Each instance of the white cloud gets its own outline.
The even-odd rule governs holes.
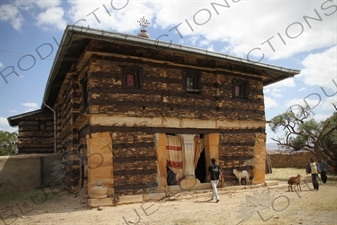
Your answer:
[[[28,102],[26,103],[22,103],[21,105],[25,107],[27,107],[25,111],[25,112],[34,111],[32,110],[37,110],[38,108],[38,104],[33,102]]]
[[[59,0],[52,0],[48,1],[44,0],[36,0],[32,1],[20,0],[14,0],[9,4],[5,4],[0,6],[1,21],[5,22],[9,22],[15,30],[21,30],[21,28],[24,23],[29,18],[23,18],[23,14],[32,16],[37,21],[37,25],[41,26],[46,29],[46,26],[54,28],[56,27],[60,30],[64,29],[66,25],[66,21],[63,18],[64,15],[63,8],[59,7],[62,2]]]
[[[320,110],[324,110],[333,111],[334,109],[334,108],[332,104],[334,102],[336,102],[336,98],[330,97],[328,98],[324,98],[324,96],[321,96],[321,100],[314,109]]]
[[[194,36],[189,39],[191,40],[189,40],[192,45],[196,45],[197,40],[198,42],[199,36]]]
[[[287,79],[279,81],[275,83],[271,84],[265,87],[272,89],[275,88],[295,87],[296,85],[294,81],[294,78],[287,78]]]
[[[42,9],[46,9],[55,7],[61,5],[62,1],[60,0],[51,0],[45,1],[47,0],[33,0],[35,1],[31,1],[33,2],[37,5]],[[24,1],[26,0],[22,0]]]
[[[177,37],[176,43],[192,44],[193,40],[201,38],[210,43],[205,48],[214,49],[223,53],[246,58],[248,53],[255,48],[261,48],[250,53],[252,57],[260,58],[263,53],[264,57],[272,60],[291,57],[295,54],[328,47],[336,44],[335,34],[336,30],[335,23],[337,14],[333,6],[336,2],[324,1],[291,1],[291,8],[288,1],[240,1],[236,2],[207,0],[199,1],[159,1],[155,0],[145,1],[128,1],[124,0],[116,1],[90,1],[74,0],[63,3],[59,0],[51,1],[39,0],[35,1],[15,0],[12,5],[23,11],[28,12],[37,19],[37,24],[49,27],[55,26],[59,29],[65,25],[65,17],[69,17],[71,25],[77,21],[76,25],[106,30],[111,30],[123,33],[136,34],[140,28],[137,22],[143,15],[151,24],[148,30],[150,34],[152,29],[164,29],[163,33],[170,36],[161,38],[167,41]],[[220,43],[218,47],[211,45],[213,41]],[[202,47],[204,42],[197,43]],[[150,36],[154,39],[159,37]],[[317,18],[312,19],[307,17]]]
[[[85,4],[80,0],[74,0],[69,2],[71,6],[70,15],[72,21],[85,20],[76,24],[100,29],[113,30],[120,32],[131,32],[137,29],[139,24],[135,23],[141,16],[145,16],[151,24],[148,30],[159,28],[164,29],[170,37],[165,39],[182,36],[189,44],[193,44],[199,36],[203,36],[206,41],[219,41],[223,43],[223,52],[238,56],[245,57],[249,51],[256,47],[260,47],[261,51],[251,52],[260,58],[262,52],[266,58],[275,59],[288,57],[296,53],[331,45],[335,41],[333,33],[334,27],[334,13],[328,10],[321,9],[322,2],[306,2],[302,1],[292,2],[291,9],[288,2],[276,1],[266,1],[240,2],[206,0],[202,1],[182,1],[145,1],[140,2],[132,1],[121,1],[119,7],[124,9],[116,10],[104,1],[90,1]],[[308,23],[304,20],[303,16],[317,17],[315,9],[324,21],[315,21],[307,19]],[[296,23],[303,25],[303,30],[297,38],[288,38],[295,35],[297,31]],[[285,43],[284,45],[278,36],[278,33],[283,36]],[[261,44],[271,38],[270,43]],[[103,4],[109,10],[107,14]],[[324,38],[315,38],[318,36],[324,36]],[[228,2],[228,7],[223,6]],[[271,44],[275,51],[271,50]],[[323,13],[332,14],[328,16]],[[326,3],[325,7],[330,6]],[[181,43],[182,39],[177,42]]]
[[[16,127],[10,127],[8,123],[7,118],[3,117],[0,117],[0,130],[2,130],[12,132],[16,131],[19,129]]]
[[[264,87],[263,91],[265,95],[266,94],[271,92],[271,89],[269,88]]]
[[[67,24],[67,22],[63,19],[64,13],[63,9],[60,7],[52,7],[54,8],[50,8],[45,11],[41,13],[37,16],[37,25],[44,28],[45,27],[51,27],[55,28],[55,27],[59,30],[64,30]]]
[[[327,111],[333,111],[334,109],[332,103],[333,102],[337,102],[334,100],[336,99],[332,97],[328,98],[323,98],[325,97],[317,93],[313,93],[313,94],[309,96],[309,95],[302,98],[294,98],[289,100],[285,103],[287,108],[292,107],[293,105],[294,109],[300,106],[304,107],[308,106],[312,109],[314,113],[318,111],[318,112]]]
[[[320,100],[318,99],[313,99],[315,98],[310,99],[300,98],[294,98],[287,101],[286,101],[285,105],[287,108],[288,109],[290,107],[294,107],[294,109],[301,106],[303,107],[307,106],[314,107],[314,106],[319,104],[320,102]]]
[[[0,124],[1,128],[3,126],[8,126],[9,125],[7,120],[8,119],[4,117],[0,117]]]
[[[132,31],[139,30],[139,25],[137,22],[143,16],[151,23],[151,27],[156,25],[154,21],[152,21],[157,14],[155,10],[163,4],[162,2],[155,2],[155,3],[143,1],[122,1],[118,2],[114,1],[89,1],[84,3],[82,0],[73,0],[69,2],[70,6],[69,15],[74,24],[77,21],[76,25],[98,29],[109,30],[116,30],[122,33],[129,33]],[[136,32],[131,32],[134,34]],[[115,8],[114,10],[112,6]],[[170,16],[174,16],[173,14]]]
[[[38,104],[36,103],[30,102],[26,102],[28,103],[22,103],[22,105],[26,107],[37,108],[38,106]]]
[[[304,59],[302,63],[305,68],[301,72],[300,76],[296,77],[299,79],[303,79],[306,84],[310,86],[314,86],[318,85],[322,87],[327,94],[330,95],[334,94],[337,90],[337,44],[323,52],[309,55]]]
[[[313,117],[317,122],[322,121],[324,121],[328,118],[332,116],[332,114],[315,114]]]
[[[271,91],[270,95],[276,98],[278,98],[282,97],[282,96],[281,92],[284,91],[284,88],[280,89],[282,88],[273,88]]]
[[[37,8],[42,10],[47,9],[51,7],[59,6],[62,3],[61,0],[14,0],[13,3],[15,5],[21,9],[21,10],[28,11],[32,11]]]
[[[273,59],[287,58],[297,53],[304,52],[330,46],[335,44],[335,22],[337,13],[333,10],[332,3],[328,2],[324,3],[316,1],[292,1],[292,7],[289,7],[289,2],[279,1],[240,1],[236,3],[228,1],[229,7],[223,7],[218,5],[214,5],[215,1],[193,2],[171,2],[157,2],[152,4],[155,5],[156,22],[160,28],[168,30],[179,24],[177,28],[184,38],[188,35],[201,35],[210,41],[220,41],[229,46],[222,47],[228,54],[246,57],[248,52],[255,48],[262,48],[252,52],[252,56],[261,57],[262,52],[266,58]],[[174,30],[167,33],[172,36],[177,34]],[[226,1],[219,2],[218,3],[224,5]],[[308,19],[309,16],[319,20]],[[205,25],[196,25],[203,23],[205,21]],[[128,5],[126,11],[130,10]]]
[[[307,91],[308,90],[307,87],[302,87],[297,91]]]
[[[266,96],[264,97],[265,109],[273,108],[279,105],[278,104],[278,103],[268,96]]]
[[[24,20],[18,8],[12,5],[8,4],[3,4],[5,5],[0,5],[0,21],[3,22],[9,22],[14,29],[16,30],[20,30]]]

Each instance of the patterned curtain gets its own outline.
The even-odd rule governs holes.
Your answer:
[[[200,155],[204,148],[204,146],[203,139],[200,139],[199,135],[196,135],[194,138],[194,149],[195,153],[194,162],[194,169],[196,169]]]
[[[183,164],[182,145],[181,140],[179,136],[166,135],[167,141],[166,151],[167,157],[167,166],[172,172],[176,174],[176,179],[178,182],[182,178],[183,168]]]

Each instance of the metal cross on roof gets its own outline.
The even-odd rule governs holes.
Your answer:
[[[136,22],[139,22],[140,26],[144,29],[145,27],[149,27],[147,26],[151,24],[146,20],[144,16],[143,15],[143,19],[142,17],[139,21]]]

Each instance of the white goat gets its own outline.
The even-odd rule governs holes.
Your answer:
[[[241,178],[244,178],[246,181],[246,185],[250,185],[250,181],[249,179],[250,175],[248,171],[246,170],[240,171],[236,169],[233,169],[233,172],[238,179],[239,181],[239,185],[241,185]]]
[[[299,173],[296,177],[290,177],[288,180],[288,191],[291,191],[289,190],[293,191],[292,186],[292,185],[296,185],[297,189],[298,192],[298,190],[302,191],[301,190],[300,182],[302,177]]]

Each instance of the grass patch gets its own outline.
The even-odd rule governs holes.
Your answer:
[[[273,168],[272,171],[274,173],[270,174],[266,174],[266,180],[274,180],[287,182],[290,176],[297,176],[297,174],[299,174],[303,177],[307,176],[306,175],[305,169],[301,168]]]
[[[277,181],[287,182],[289,178],[289,177],[296,176],[299,174],[301,175],[303,179],[306,177],[307,177],[306,173],[305,168],[273,168],[272,171],[274,173],[270,174],[266,174],[265,179],[268,181],[274,180]],[[328,182],[331,181],[337,181],[337,176],[335,175],[329,175],[328,173]],[[310,174],[308,175],[309,177],[310,175]]]

